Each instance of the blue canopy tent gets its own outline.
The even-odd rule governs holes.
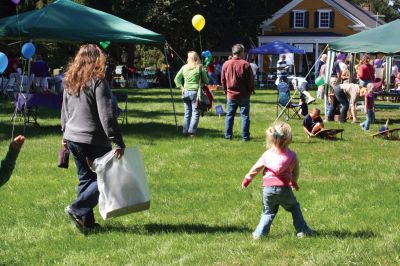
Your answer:
[[[271,55],[275,55],[291,53],[296,54],[305,54],[305,50],[296,47],[280,41],[276,41],[263,45],[259,47],[250,49],[247,54],[256,55],[265,55],[263,54]],[[262,77],[261,75],[261,79],[262,81]]]
[[[266,54],[273,55],[290,53],[297,54],[305,54],[305,50],[304,49],[300,49],[283,42],[279,41],[275,41],[268,44],[255,48],[249,50],[248,53],[251,54]]]

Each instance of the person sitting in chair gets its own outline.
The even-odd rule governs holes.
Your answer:
[[[320,131],[324,129],[324,126],[322,118],[320,116],[320,110],[317,108],[313,108],[309,115],[304,116],[303,125],[304,130],[308,136],[314,136]]]

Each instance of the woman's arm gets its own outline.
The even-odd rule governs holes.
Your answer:
[[[175,77],[174,81],[176,85],[177,88],[183,88],[184,86],[184,85],[183,68],[183,66],[179,71]]]
[[[97,108],[101,124],[108,138],[114,142],[116,146],[116,149],[121,149],[125,148],[125,146],[119,126],[113,110],[112,104],[112,100],[111,91],[108,83],[105,79],[96,81],[95,88],[95,95]]]

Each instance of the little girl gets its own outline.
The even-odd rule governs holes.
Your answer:
[[[302,237],[310,235],[314,232],[309,228],[304,219],[300,207],[291,189],[298,190],[297,180],[299,175],[299,165],[296,154],[287,147],[292,142],[292,134],[290,126],[285,123],[281,123],[267,129],[266,134],[267,148],[269,148],[258,160],[245,177],[242,183],[242,188],[246,188],[257,174],[263,169],[263,210],[260,221],[252,236],[254,240],[260,239],[262,235],[268,236],[272,222],[278,211],[280,205],[286,210],[292,213],[293,220],[293,224],[297,232],[297,237]]]
[[[364,131],[368,131],[372,122],[374,118],[375,108],[375,96],[373,92],[374,86],[371,82],[367,86],[367,92],[364,97],[364,111],[366,115],[366,119],[363,123],[359,124]]]

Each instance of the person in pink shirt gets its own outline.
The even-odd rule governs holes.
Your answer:
[[[291,127],[285,123],[280,123],[267,129],[266,132],[267,149],[246,175],[242,183],[242,188],[246,188],[260,171],[263,170],[263,210],[259,224],[252,235],[254,240],[260,239],[263,235],[268,236],[271,225],[277,213],[280,206],[292,213],[293,220],[293,224],[296,230],[298,237],[303,237],[307,235],[311,235],[315,232],[309,228],[303,217],[299,204],[292,191],[300,189],[297,183],[299,172],[299,163],[295,152],[287,148],[292,141],[292,134]]]

